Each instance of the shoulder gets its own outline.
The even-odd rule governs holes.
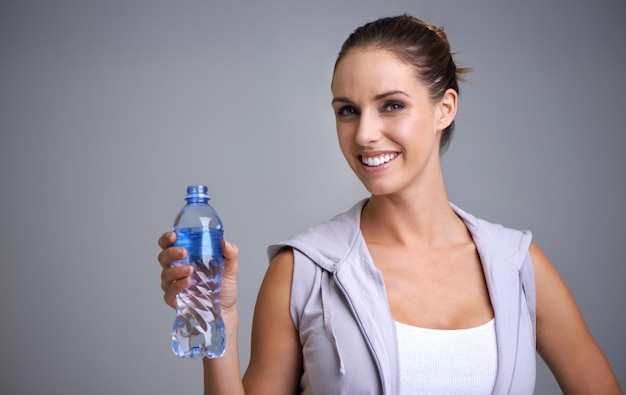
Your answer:
[[[288,271],[293,270],[294,257],[294,253],[292,248],[286,246],[279,251],[274,255],[270,261],[270,266],[267,271],[277,272]]]
[[[553,269],[552,265],[549,259],[546,254],[535,242],[530,244],[529,251],[533,265],[534,269],[539,269],[539,271],[544,271],[551,268]]]
[[[529,249],[535,279],[537,298],[537,311],[538,329],[542,329],[546,322],[551,322],[554,317],[561,317],[561,320],[565,319],[565,315],[578,314],[578,310],[572,295],[567,286],[554,266],[544,251],[537,244],[532,243]]]
[[[564,283],[556,268],[555,268],[545,252],[536,243],[531,243],[529,250],[532,263],[533,271],[535,275],[535,280],[537,284],[537,288],[543,291],[547,291],[551,289],[555,291],[559,290],[563,293],[568,293]]]
[[[294,257],[292,249],[288,248],[284,248],[272,259],[269,266],[266,271],[263,281],[260,288],[259,297],[272,300],[274,302],[269,304],[270,307],[275,307],[280,304],[284,303],[285,300],[289,301],[294,264]],[[276,304],[280,299],[281,303]]]
[[[477,248],[482,258],[486,253],[493,254],[500,259],[514,260],[518,269],[523,262],[529,251],[530,246],[532,242],[532,232],[529,230],[521,230],[508,227],[501,224],[478,218],[451,203],[452,208],[463,221],[470,232]]]
[[[359,202],[350,209],[337,215],[331,219],[308,229],[286,240],[269,246],[267,251],[270,261],[286,247],[292,248],[301,252],[311,260],[325,269],[330,271],[334,271],[337,264],[349,254],[360,233],[359,227],[361,210],[365,200]]]

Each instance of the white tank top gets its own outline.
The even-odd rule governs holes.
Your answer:
[[[444,330],[420,328],[396,322],[400,368],[400,394],[443,394],[447,395],[458,394],[468,395],[483,394],[491,394],[495,382],[497,363],[497,352],[494,319],[485,324],[473,328],[453,330]]]

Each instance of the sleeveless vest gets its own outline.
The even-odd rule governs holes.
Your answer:
[[[286,246],[294,249],[294,268],[290,306],[292,319],[299,332],[303,357],[303,372],[300,380],[301,394],[398,394],[399,365],[395,324],[389,308],[382,274],[375,266],[360,231],[360,213],[368,199],[364,199],[347,211],[286,241],[267,247],[270,260]],[[530,232],[514,230],[476,218],[451,204],[452,208],[465,223],[472,236],[481,261],[495,317],[497,352],[497,370],[493,394],[533,394],[536,370],[535,303],[534,275],[528,251],[532,237]]]

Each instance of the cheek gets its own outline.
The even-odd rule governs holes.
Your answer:
[[[352,147],[353,140],[347,130],[338,130],[337,134],[339,147],[346,162],[351,169],[356,172],[357,163],[352,151]]]
[[[437,129],[431,119],[424,117],[417,117],[419,118],[406,119],[401,123],[396,126],[397,134],[402,137],[413,141],[418,140],[424,141],[432,139],[437,135]]]
[[[423,132],[422,125],[414,119],[405,118],[401,119],[396,119],[391,122],[388,122],[385,128],[387,137],[392,140],[401,145],[413,144],[415,141],[420,139]]]
[[[347,125],[337,122],[336,126],[337,136],[338,143],[341,150],[345,155],[351,151],[352,139]]]
[[[351,148],[351,144],[344,137],[343,140],[340,136],[339,141],[339,147],[346,161],[350,162],[351,158],[353,157]]]

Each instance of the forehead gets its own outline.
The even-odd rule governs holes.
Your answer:
[[[399,89],[407,89],[422,85],[421,81],[416,77],[413,67],[400,59],[390,51],[382,49],[352,49],[338,62],[332,82],[332,91],[335,96],[341,96],[371,91],[375,92]]]

